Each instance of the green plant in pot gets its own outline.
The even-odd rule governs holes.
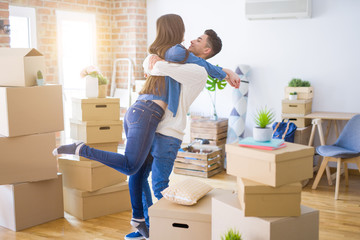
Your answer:
[[[36,81],[38,86],[43,86],[44,84],[43,74],[42,73],[40,69],[38,72],[37,70],[37,74]]]
[[[229,229],[222,237],[221,235],[221,240],[242,240],[241,234],[239,233],[240,232],[232,229]]]
[[[297,100],[297,92],[290,92],[289,95],[289,100]]]
[[[259,141],[263,142],[266,141],[270,141],[272,137],[272,133],[273,131],[271,127],[268,127],[268,125],[274,122],[275,118],[275,114],[273,110],[269,109],[265,106],[265,107],[258,109],[255,115],[254,114],[254,118],[256,125],[253,129],[253,137],[255,141]]]
[[[226,80],[220,80],[216,78],[213,78],[209,75],[208,74],[207,84],[206,88],[209,92],[208,91],[212,103],[213,109],[213,115],[211,119],[214,120],[218,120],[218,118],[216,110],[216,91],[217,89],[221,90],[224,89],[227,84]],[[213,97],[211,96],[210,92],[213,92],[214,92]]]

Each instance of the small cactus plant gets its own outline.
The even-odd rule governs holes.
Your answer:
[[[43,75],[40,69],[37,73],[37,79],[43,79]]]
[[[41,70],[38,70],[37,73],[36,82],[38,86],[43,86],[44,84],[43,74],[42,74]]]

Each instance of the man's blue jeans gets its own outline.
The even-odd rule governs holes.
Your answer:
[[[151,148],[155,134],[155,131],[165,111],[158,105],[152,101],[146,100],[138,100],[127,111],[124,118],[124,128],[127,139],[124,155],[112,152],[104,151],[92,148],[86,145],[83,145],[80,150],[80,156],[98,161],[123,173],[127,175],[135,174],[142,166]]]
[[[129,186],[133,211],[133,218],[148,218],[148,207],[150,207],[149,202],[144,203],[144,199],[140,200],[143,193],[147,199],[151,199],[151,194],[147,193],[147,189],[149,185],[147,180],[150,172],[152,169],[152,186],[154,194],[157,199],[161,199],[163,197],[161,192],[168,187],[169,177],[172,171],[175,160],[182,141],[176,138],[171,137],[156,133],[152,146],[151,151],[140,170],[129,178]],[[139,186],[143,186],[140,189]]]

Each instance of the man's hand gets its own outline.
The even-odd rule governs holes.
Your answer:
[[[232,87],[239,88],[240,84],[240,77],[234,72],[232,70],[223,68],[223,71],[228,75],[225,78],[225,79]]]
[[[164,61],[163,59],[158,56],[154,54],[154,55],[151,56],[149,60],[149,64],[148,69],[151,70],[152,70],[155,64],[159,61]]]

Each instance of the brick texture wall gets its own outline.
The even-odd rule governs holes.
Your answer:
[[[0,19],[8,23],[9,19],[9,5],[35,8],[37,21],[37,38],[39,51],[44,54],[46,63],[46,71],[44,76],[47,82],[58,83],[59,70],[58,66],[56,20],[56,10],[77,12],[94,13],[96,16],[97,33],[96,46],[98,66],[109,79],[111,78],[114,58],[130,58],[134,64],[133,79],[143,79],[142,62],[146,55],[147,50],[146,15],[146,0],[6,0],[0,0]],[[121,63],[117,68],[117,87],[127,87],[127,63]],[[10,40],[9,36],[0,31],[0,47],[9,47]]]

